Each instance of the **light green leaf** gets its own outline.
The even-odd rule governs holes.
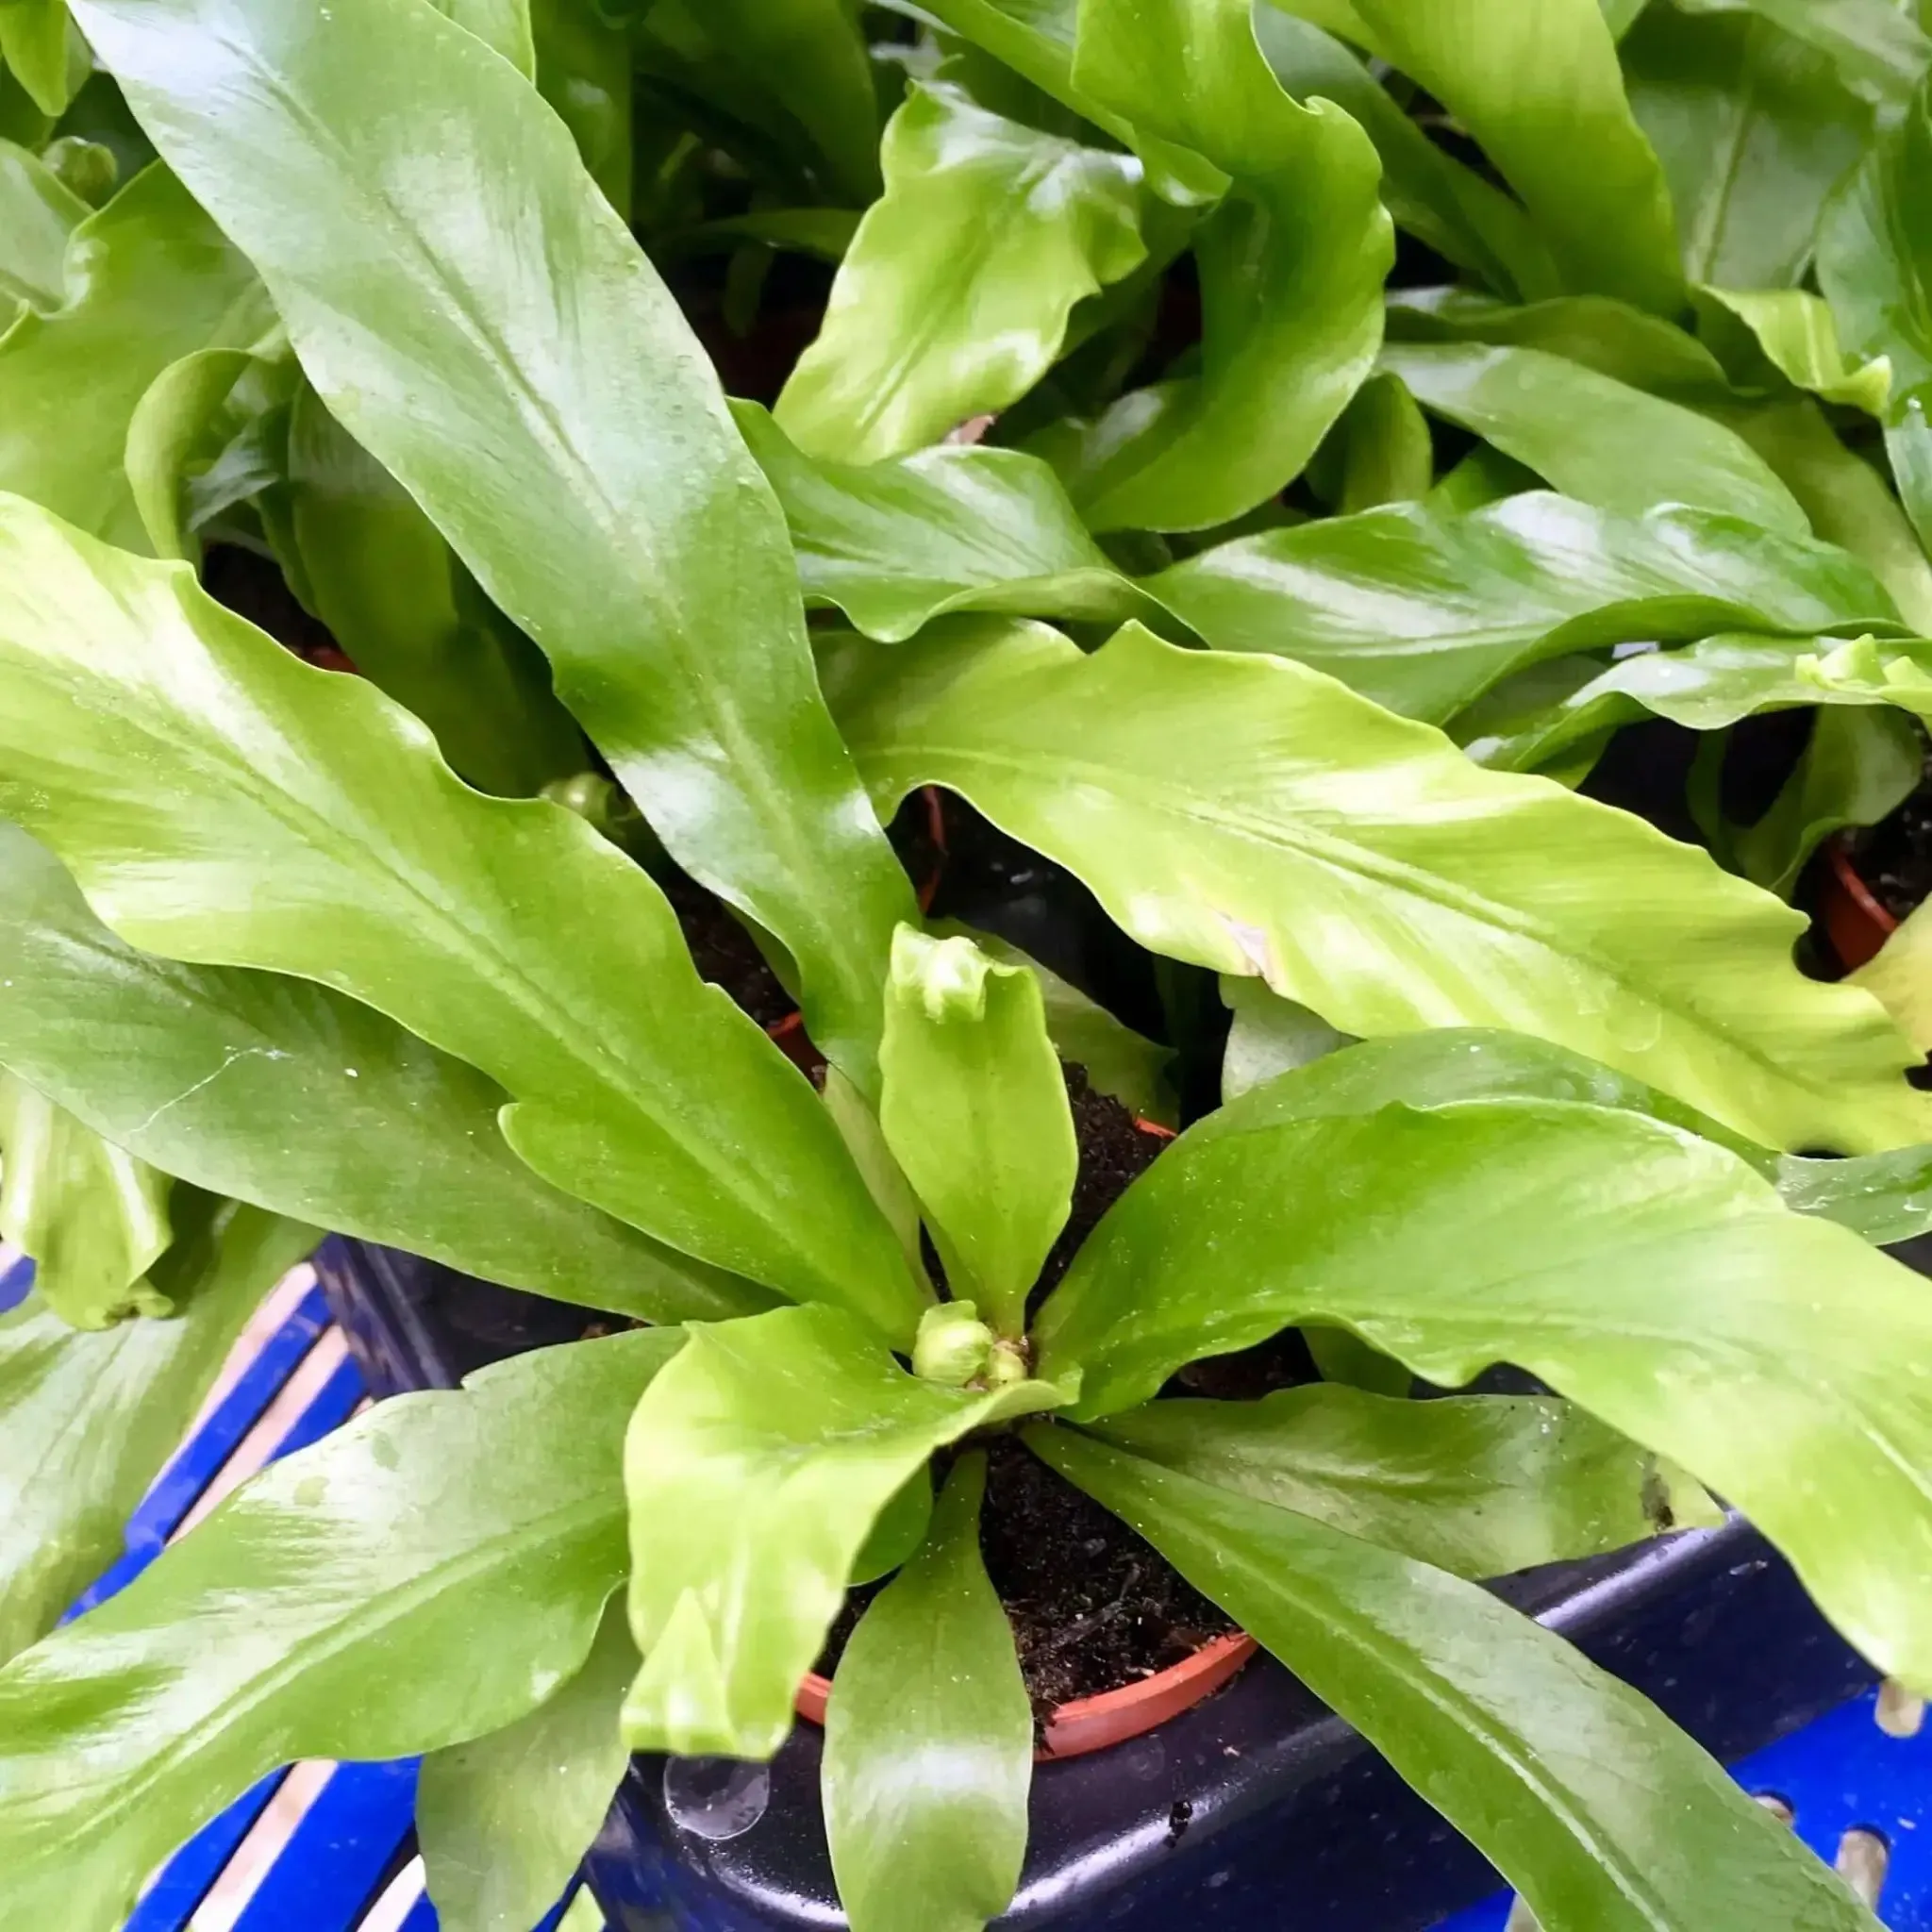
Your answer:
[[[501,1730],[430,1753],[423,1761],[414,1812],[427,1890],[442,1932],[528,1932],[563,1891],[604,1820],[628,1761],[618,1725],[619,1707],[638,1661],[621,1605],[614,1599],[607,1607],[594,1643],[582,1668],[533,1711]]]
[[[512,1154],[495,1128],[503,1090],[368,1008],[306,981],[216,966],[185,966],[134,950],[100,924],[60,865],[23,831],[0,824],[0,1060],[130,1153],[200,1186],[352,1235],[405,1248],[491,1280],[656,1322],[741,1314],[770,1304],[764,1291],[675,1253],[544,1181]]]
[[[1896,808],[1923,782],[1924,742],[1908,716],[1888,707],[1826,706],[1820,707],[1805,751],[1770,808],[1751,825],[1731,828],[1732,855],[1741,874],[1789,901],[1810,857],[1826,839],[1847,827],[1875,824]]]
[[[288,436],[291,528],[317,614],[361,673],[429,725],[451,767],[478,789],[507,796],[531,796],[549,781],[584,770],[586,756],[580,732],[550,691],[547,668],[532,644],[491,611],[435,527],[404,491],[360,448],[305,385],[295,396]]]
[[[558,1925],[558,1932],[608,1932],[607,1923],[593,1894],[586,1886],[577,1891]]]
[[[843,1600],[852,1566],[882,1509],[936,1450],[991,1422],[1058,1405],[1067,1391],[1032,1380],[980,1394],[911,1377],[881,1344],[841,1310],[818,1306],[695,1329],[685,1354],[636,1410],[625,1443],[625,1481],[632,1516],[631,1628],[645,1662],[625,1704],[624,1731],[632,1749],[768,1758],[791,1728],[793,1698]]]
[[[1283,1390],[1254,1402],[1165,1399],[1113,1416],[1094,1426],[1102,1440],[1185,1475],[1300,1514],[1456,1574],[1480,1581],[1541,1564],[1606,1553],[1683,1524],[1654,1457],[1573,1405],[1549,1397],[1499,1397],[1411,1401],[1329,1383]],[[1715,1513],[1691,1489],[1689,1512],[1708,1523]]]
[[[255,273],[164,168],[145,171],[74,230],[66,266],[69,300],[53,313],[24,312],[0,341],[0,489],[29,496],[86,529],[133,548],[142,547],[142,533],[123,465],[129,421],[151,382],[179,358],[210,345],[245,345],[273,320]]]
[[[1672,5],[1648,6],[1622,45],[1631,108],[1658,153],[1672,187],[1687,275],[1691,280],[1735,288],[1794,287],[1809,260],[1821,203],[1860,155],[1871,129],[1871,111],[1841,84],[1828,58],[1758,17],[1692,17]]]
[[[715,375],[666,290],[580,166],[563,129],[515,71],[427,6],[332,0],[328,33],[314,32],[311,0],[82,0],[78,17],[151,136],[261,271],[311,382],[338,420],[426,510],[495,603],[550,656],[561,695],[683,867],[776,937],[797,963],[814,1040],[867,1088],[891,926],[912,913],[911,895],[818,699],[781,512],[731,424]]]
[[[1049,465],[1020,451],[978,445],[942,445],[867,465],[817,461],[804,455],[758,404],[733,403],[735,418],[784,506],[807,603],[839,608],[866,636],[901,641],[936,617],[974,609],[1116,623],[1135,616],[1158,628],[1174,625],[1159,604],[1121,573],[1091,538]]]
[[[1433,483],[1433,446],[1426,420],[1398,376],[1381,373],[1369,378],[1352,399],[1318,454],[1318,470],[1333,457],[1336,477],[1335,507],[1340,514],[1352,515],[1390,504],[1418,501],[1426,496]]]
[[[1293,18],[1274,6],[1256,9],[1256,37],[1274,75],[1291,95],[1305,104],[1314,96],[1332,100],[1358,122],[1377,148],[1383,170],[1381,195],[1398,225],[1417,236],[1446,259],[1480,275],[1502,295],[1524,299],[1556,292],[1560,285],[1554,261],[1522,208],[1480,175],[1440,148],[1395,102],[1352,51],[1310,21]]]
[[[1907,1047],[1869,998],[1805,979],[1789,958],[1802,918],[1631,817],[1538,781],[1479,771],[1434,728],[1396,718],[1317,672],[1277,658],[1179,651],[1129,625],[1091,657],[1041,626],[1011,625],[1003,637],[955,637],[869,654],[862,675],[839,699],[848,739],[882,804],[927,782],[957,790],[1003,829],[1076,873],[1130,935],[1156,951],[1226,974],[1256,976],[1359,1037],[1474,1023],[1536,1033],[1632,1073],[1771,1144],[1868,1151],[1932,1137],[1932,1105],[1903,1083]]]
[[[0,724],[0,810],[41,834],[73,870],[95,908],[128,943],[194,963],[248,966],[316,978],[368,1004],[494,1079],[513,1098],[502,1129],[539,1172],[683,1251],[792,1293],[830,1295],[908,1340],[922,1298],[811,1088],[750,1018],[696,975],[669,906],[650,877],[575,815],[548,802],[490,799],[464,787],[437,757],[427,730],[363,680],[312,669],[203,595],[184,565],[138,561],[70,530],[29,503],[0,500],[0,672],[10,696]]]
[[[1769,1182],[1730,1151],[1638,1113],[1561,1102],[1501,1098],[1307,1118],[1295,1112],[1293,1088],[1323,1064],[1251,1092],[1179,1140],[1117,1203],[1043,1308],[1035,1329],[1042,1375],[1083,1373],[1076,1415],[1094,1418],[1143,1402],[1186,1360],[1240,1348],[1304,1321],[1345,1326],[1438,1385],[1460,1388],[1498,1359],[1519,1366],[1724,1495],[1789,1557],[1814,1598],[1855,1646],[1889,1674],[1932,1683],[1932,1639],[1924,1602],[1932,1540],[1932,1421],[1914,1377],[1899,1373],[1932,1341],[1932,1312],[1917,1276],[1830,1221],[1788,1211]],[[1827,1489],[1843,1506],[1821,1512],[1815,1499]]]
[[[14,1074],[0,1070],[0,1235],[36,1260],[36,1289],[45,1306],[74,1327],[99,1331],[128,1318],[166,1316],[173,1305],[144,1278],[173,1239],[167,1211],[171,1178],[106,1141]]]
[[[1773,1171],[1781,1197],[1791,1209],[1838,1223],[1874,1245],[1890,1245],[1932,1231],[1932,1144],[1840,1161],[1780,1156]]]
[[[0,141],[0,295],[44,310],[59,308],[64,296],[64,259],[70,234],[90,213],[88,206],[33,154],[10,142]]]
[[[432,0],[438,8],[482,41],[527,78],[535,78],[536,63],[530,0]]]
[[[274,1767],[303,1757],[397,1757],[464,1742],[521,1719],[580,1668],[625,1566],[619,1443],[625,1415],[683,1337],[648,1329],[521,1356],[480,1372],[461,1391],[405,1395],[374,1407],[316,1445],[269,1466],[113,1599],[15,1659],[0,1675],[0,1839],[12,1909],[66,1932],[114,1932],[156,1863],[186,1836]]]
[[[985,1484],[984,1455],[961,1457],[946,1483],[925,1547],[866,1610],[841,1659],[827,1707],[822,1781],[827,1840],[841,1896],[855,1932],[975,1932],[1007,1908],[1018,1881],[1026,1842],[1033,1736],[1032,1714],[1005,1611],[987,1576],[979,1553],[979,1509]]]
[[[998,963],[1028,970],[1041,987],[1047,1034],[1061,1059],[1083,1068],[1093,1090],[1115,1099],[1139,1118],[1173,1127],[1177,1122],[1177,1105],[1169,1072],[1174,1052],[1127,1026],[1105,1008],[1019,948],[994,935],[943,920],[929,923],[929,930],[940,936],[963,934]]]
[[[280,483],[287,464],[280,452],[266,446],[272,438],[286,447],[288,400],[296,381],[292,365],[233,348],[207,348],[170,363],[145,391],[128,422],[124,458],[130,492],[150,549],[157,557],[200,561],[199,527],[208,517]]]
[[[1788,537],[1810,534],[1803,513],[1788,490],[1746,443],[1722,425],[1566,359],[1533,348],[1391,343],[1381,364],[1401,376],[1424,408],[1460,425],[1525,464],[1564,493],[1609,509],[1635,516],[1659,505],[1678,503],[1734,515]]]
[[[318,1231],[257,1209],[184,1189],[175,1191],[174,1246],[152,1267],[151,1279],[176,1309],[172,1319],[133,1321],[96,1332],[75,1331],[35,1293],[0,1319],[0,1662],[45,1636],[75,1596],[119,1556],[127,1520],[187,1431],[232,1345],[269,1288],[314,1246]]]
[[[1548,1926],[1626,1932],[1698,1927],[1698,1932],[1878,1932],[1877,1923],[1812,1853],[1653,1706],[1553,1635],[1476,1587],[1280,1508],[1235,1496],[1058,1430],[1034,1431],[1041,1455],[1145,1535],[1194,1587],[1214,1597],[1491,1860]]]
[[[1714,340],[1726,319],[1735,338],[1739,332],[1782,377],[1830,401],[1883,416],[1891,383],[1890,362],[1882,356],[1855,367],[1846,360],[1828,308],[1821,298],[1804,290],[1742,291],[1700,285],[1693,294]]]
[[[57,119],[65,112],[78,85],[89,70],[84,48],[77,62],[70,43],[71,26],[65,0],[9,0],[0,8],[0,50],[6,64],[33,102],[44,114]]]
[[[886,192],[865,214],[835,281],[820,334],[801,358],[774,407],[777,425],[809,457],[863,464],[931,444],[968,417],[1003,409],[1031,388],[1058,357],[1074,304],[1129,273],[1146,254],[1139,230],[1140,165],[1134,158],[1044,133],[982,108],[955,85],[914,85],[887,127],[882,153]]]
[[[1863,987],[1878,997],[1919,1050],[1932,1055],[1932,922],[1920,908],[1898,926],[1873,959],[1850,975],[1852,982]]]
[[[1625,101],[1615,43],[1594,0],[1353,0],[1355,9],[1374,38],[1374,51],[1434,96],[1480,146],[1524,204],[1573,290],[1615,295],[1662,314],[1674,313],[1683,300],[1668,186],[1662,169]]]
[[[1895,481],[1921,543],[1932,549],[1932,463],[1926,458],[1926,409],[1932,406],[1932,208],[1928,208],[1924,184],[1932,175],[1932,84],[1928,84],[1885,129],[1826,208],[1819,237],[1817,273],[1847,346],[1856,355],[1887,358],[1893,380],[1884,418]]]
[[[1932,62],[1932,42],[1893,0],[1676,0],[1686,12],[1748,13],[1759,16],[1826,55],[1845,84],[1877,104],[1896,104],[1908,98]]]
[[[1024,1333],[1026,1297],[1070,1211],[1079,1155],[1059,1061],[1048,1036],[1041,983],[1024,966],[999,963],[964,936],[932,939],[908,926],[895,936],[881,1055],[880,1126],[924,1210],[955,1298],[973,1301],[1000,1336],[1015,1341]]]
[[[1232,1016],[1223,1064],[1221,1094],[1224,1103],[1285,1072],[1293,1071],[1354,1042],[1352,1037],[1340,1032],[1306,1007],[1276,995],[1262,980],[1224,975],[1220,984],[1222,997]]]
[[[1651,712],[1697,731],[1717,731],[1763,710],[1797,706],[1892,704],[1932,719],[1932,642],[1917,640],[1878,642],[1868,636],[1841,642],[1829,639],[1786,641],[1721,633],[1682,649],[1630,656],[1584,684],[1558,704],[1506,731],[1491,727],[1467,740],[1464,749],[1478,762],[1497,770],[1534,771],[1558,760],[1574,746]]]
[[[1201,372],[1124,395],[1090,428],[1071,470],[1070,489],[1091,528],[1207,529],[1248,512],[1295,477],[1368,372],[1380,338],[1380,286],[1392,258],[1392,230],[1375,192],[1380,163],[1361,127],[1330,102],[1299,107],[1272,74],[1258,47],[1247,0],[1085,0],[1074,74],[1078,88],[1139,126],[1205,156],[1234,180],[1229,194],[1193,236],[1202,301]]]
[[[1824,544],[1779,536],[1739,518],[1673,507],[1623,516],[1542,491],[1513,495],[1468,516],[1403,505],[1269,531],[1209,549],[1146,580],[1146,588],[1217,649],[1287,656],[1326,672],[1391,709],[1439,724],[1511,673],[1548,659],[1633,640],[1691,640],[1720,629],[1755,629],[1801,637],[1830,629],[1896,628],[1896,613],[1881,586],[1848,555]]]

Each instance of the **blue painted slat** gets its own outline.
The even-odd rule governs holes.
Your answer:
[[[0,1315],[21,1303],[31,1289],[34,1274],[33,1261],[23,1257],[0,1274]]]
[[[419,1898],[400,1928],[400,1932],[439,1932],[439,1919],[426,1894]]]
[[[235,1925],[239,1932],[351,1932],[412,1827],[418,1761],[410,1760],[340,1765],[297,1826]]]
[[[345,1357],[275,1450],[275,1459],[294,1453],[317,1442],[346,1422],[367,1394],[366,1386],[353,1357]]]
[[[181,1932],[287,1774],[279,1771],[260,1782],[214,1819],[176,1852],[127,1923],[125,1932]]]

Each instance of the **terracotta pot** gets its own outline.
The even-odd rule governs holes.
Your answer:
[[[1845,972],[1854,972],[1874,957],[1899,923],[1874,895],[1859,874],[1843,840],[1833,840],[1826,848],[1826,866],[1819,908],[1826,935]]]

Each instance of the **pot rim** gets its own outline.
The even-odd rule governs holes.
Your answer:
[[[1827,864],[1826,886],[1823,909],[1826,933],[1846,972],[1855,971],[1874,957],[1900,923],[1872,891],[1856,866],[1848,839],[1842,835],[1828,841],[1825,851]]]

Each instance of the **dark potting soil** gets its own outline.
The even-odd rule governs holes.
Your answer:
[[[1855,841],[1857,869],[1874,894],[1896,919],[1904,920],[1932,894],[1932,746],[1928,746],[1925,781],[1895,812]]]
[[[1029,1314],[1060,1279],[1096,1224],[1127,1186],[1154,1161],[1166,1143],[1165,1138],[1143,1130],[1124,1106],[1090,1087],[1085,1071],[1074,1064],[1062,1066],[1079,1147],[1079,1165],[1067,1224],[1047,1256],[1029,1303]]]
[[[200,572],[203,588],[221,604],[263,630],[294,654],[323,668],[341,671],[354,668],[326,627],[301,606],[288,587],[278,566],[269,558],[236,545],[221,544],[209,548]]]
[[[722,987],[735,1002],[762,1025],[772,1026],[791,1016],[798,1006],[763,957],[748,931],[720,899],[678,870],[667,869],[658,879],[676,914],[700,976]]]

